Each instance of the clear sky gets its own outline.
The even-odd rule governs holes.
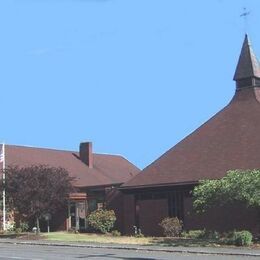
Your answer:
[[[97,0],[0,0],[0,79],[1,111],[0,138],[10,144],[26,145],[71,150],[77,150],[80,142],[86,140],[93,141],[94,152],[101,153],[121,154],[142,169],[202,124],[227,104],[234,94],[235,85],[232,80],[245,33],[243,20],[240,16],[245,5],[250,12],[247,29],[256,54],[260,55],[260,0],[254,0]]]

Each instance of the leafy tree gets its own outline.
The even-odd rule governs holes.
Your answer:
[[[221,179],[217,180],[205,180],[201,181],[199,185],[195,187],[193,192],[194,200],[194,205],[195,209],[199,212],[203,212],[208,208],[214,205],[223,205],[228,203],[241,202],[248,206],[252,207],[256,207],[260,208],[260,170],[231,170],[233,171],[228,171],[226,176]]]
[[[18,213],[23,215],[26,219],[33,218],[36,220],[37,229],[39,232],[39,219],[43,214],[48,213],[53,214],[67,205],[67,201],[69,197],[69,194],[72,190],[71,178],[66,170],[62,168],[58,168],[41,165],[32,165],[34,166],[22,167],[11,166],[6,169],[6,191],[9,207],[15,209]]]

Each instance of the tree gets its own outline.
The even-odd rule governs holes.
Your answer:
[[[5,186],[9,208],[13,208],[26,218],[34,218],[36,221],[37,229],[39,232],[39,218],[45,213],[53,214],[67,205],[67,201],[69,197],[69,194],[72,190],[71,178],[66,170],[62,168],[58,168],[41,165],[32,165],[34,166],[22,167],[9,167],[5,170],[6,176],[6,182]]]
[[[194,207],[198,212],[202,212],[214,205],[224,205],[230,203],[239,202],[244,204],[249,207],[255,207],[260,208],[260,170],[231,170],[233,171],[228,171],[226,176],[221,179],[217,180],[205,180],[201,181],[199,185],[195,187],[193,192],[194,200]]]

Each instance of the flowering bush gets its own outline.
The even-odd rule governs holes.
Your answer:
[[[168,218],[164,218],[159,225],[163,228],[163,232],[165,236],[169,237],[173,237],[180,236],[183,226],[183,222],[176,217],[171,218],[167,217]]]
[[[16,227],[15,222],[11,221],[7,221],[6,224],[6,229],[8,232],[12,232],[15,231]]]
[[[88,217],[88,221],[89,225],[98,231],[102,232],[103,233],[108,233],[114,226],[116,219],[116,218],[115,214],[113,210],[106,210],[100,209],[91,213]]]

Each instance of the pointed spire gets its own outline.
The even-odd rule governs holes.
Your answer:
[[[254,53],[247,35],[246,33],[238,63],[236,69],[235,74],[233,79],[237,82],[237,88],[255,86],[259,85],[260,87],[260,65],[258,60]]]

